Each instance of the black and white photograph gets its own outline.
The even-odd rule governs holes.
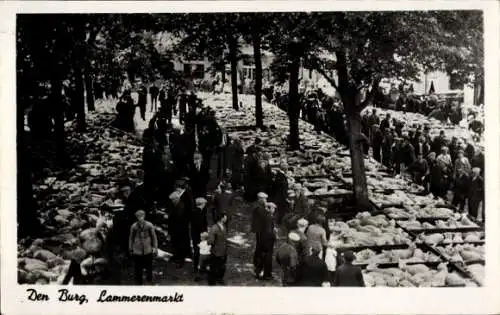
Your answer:
[[[1,255],[17,255],[16,284],[37,295],[47,286],[75,290],[82,286],[119,286],[137,288],[156,286],[317,288],[324,291],[340,288],[481,288],[485,286],[486,248],[493,240],[487,236],[488,214],[499,210],[493,198],[486,209],[486,180],[498,181],[498,175],[486,166],[486,126],[488,103],[485,69],[485,9],[342,10],[320,11],[169,12],[167,2],[162,12],[47,12],[15,13],[15,87],[13,94],[16,124],[16,207],[8,209],[16,217],[17,251]],[[119,287],[98,297],[109,302],[124,299]]]

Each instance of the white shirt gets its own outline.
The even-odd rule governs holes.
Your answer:
[[[211,247],[206,240],[199,242],[198,246],[200,250],[200,255],[210,255]]]

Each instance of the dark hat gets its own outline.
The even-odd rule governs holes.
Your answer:
[[[355,260],[355,256],[353,252],[349,250],[343,253],[343,257],[345,261],[350,262],[351,262]]]

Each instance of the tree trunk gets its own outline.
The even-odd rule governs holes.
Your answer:
[[[62,83],[58,76],[56,71],[51,79],[51,96],[52,116],[54,120],[54,130],[56,149],[56,155],[58,161],[64,163],[66,156],[65,139],[64,116],[64,109],[63,105],[61,92],[62,88]]]
[[[262,100],[262,70],[261,47],[261,41],[258,30],[254,28],[252,35],[253,45],[254,50],[255,72],[255,97],[256,99],[255,108],[256,126],[260,128],[264,127],[263,117]]]
[[[370,207],[364,163],[363,144],[363,138],[361,135],[361,117],[360,113],[356,111],[357,112],[348,112],[347,116],[349,128],[349,144],[351,160],[351,166],[352,172],[354,193],[357,210],[363,211],[365,210],[369,210]],[[353,101],[353,107],[354,105],[354,99]]]
[[[353,181],[353,187],[356,205],[356,209],[362,211],[370,208],[364,163],[363,144],[363,137],[361,131],[361,116],[360,114],[362,107],[357,103],[361,101],[357,97],[359,92],[349,81],[349,77],[347,69],[347,59],[344,51],[336,51],[337,62],[338,84],[338,90],[341,97],[348,123],[349,135],[349,145],[351,160],[351,165]]]
[[[238,110],[239,110],[238,97],[238,93],[237,70],[237,42],[235,37],[231,34],[228,35],[229,47],[229,55],[231,67],[231,74],[232,96],[232,101],[233,109]]]
[[[84,70],[85,71],[84,75],[85,85],[86,97],[87,107],[88,111],[94,111],[95,109],[95,104],[94,93],[92,75],[91,77],[90,70],[87,65]]]
[[[70,101],[74,102],[74,106],[76,113],[77,129],[80,133],[86,130],[85,109],[84,88],[83,75],[81,69],[77,64],[74,68],[75,78],[75,97]]]
[[[33,193],[31,169],[31,164],[29,161],[30,154],[26,150],[26,133],[24,130],[24,106],[18,106],[17,109],[17,198],[18,202],[17,207],[17,214],[19,227],[18,230],[18,237],[20,238],[28,236],[32,237],[37,236],[40,226],[37,216],[37,210],[35,201],[33,197]]]
[[[289,138],[289,144],[291,150],[300,150],[299,129],[299,109],[298,90],[300,62],[300,58],[295,56],[290,65],[289,93],[289,106],[288,110],[290,131]]]

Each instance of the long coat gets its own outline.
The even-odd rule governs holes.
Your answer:
[[[190,256],[190,245],[189,224],[189,220],[193,206],[193,197],[190,190],[186,189],[178,200],[170,198],[168,207],[169,213],[168,228],[171,236],[174,258],[182,262],[183,262],[186,257]]]
[[[258,201],[255,201],[252,205],[252,216],[251,231],[255,233],[258,233],[261,228],[262,228],[263,224],[262,222],[265,214],[266,214],[266,210],[265,206],[262,202]]]
[[[225,166],[231,170],[231,184],[233,185],[233,189],[237,189],[241,185],[243,181],[244,152],[243,146],[239,142],[232,141],[230,145],[228,146],[227,151],[227,166]]]
[[[260,251],[265,252],[272,252],[276,238],[275,230],[274,219],[268,212],[262,213],[261,222],[261,226],[259,226],[257,233],[258,246]]]
[[[286,174],[281,171],[278,171],[275,176],[273,183],[272,192],[272,198],[277,206],[277,210],[276,214],[277,222],[281,222],[281,220],[287,211],[287,205],[288,189],[289,185],[288,184],[288,180]]]
[[[234,201],[234,196],[232,191],[230,191],[226,190],[226,191],[219,192],[215,194],[214,199],[214,206],[212,212],[213,221],[216,222],[217,214],[224,212],[226,213],[228,217],[228,222],[230,218],[230,216],[229,211]]]
[[[194,198],[199,197],[205,197],[206,193],[207,186],[209,178],[209,172],[208,167],[204,162],[200,166],[199,171],[194,164],[194,162],[191,162],[188,169],[188,174],[190,186],[193,193]]]

